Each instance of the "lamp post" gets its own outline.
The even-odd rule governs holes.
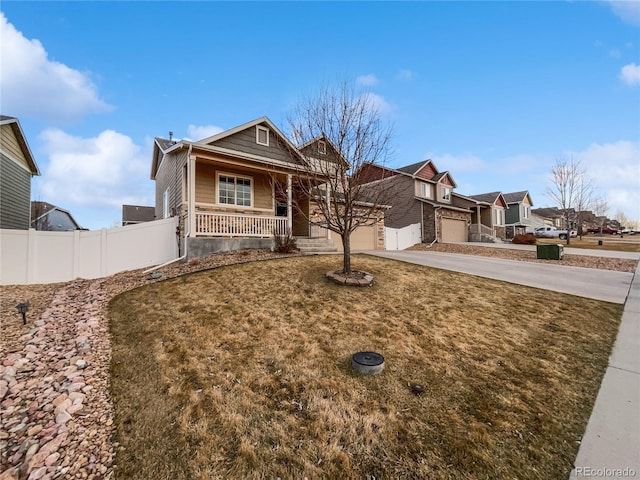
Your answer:
[[[22,314],[23,324],[24,325],[26,325],[27,321],[26,320],[26,313],[28,310],[29,306],[29,302],[23,302],[25,303],[20,303],[15,307],[19,310],[17,311]]]

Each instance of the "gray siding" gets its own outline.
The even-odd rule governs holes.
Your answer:
[[[0,228],[5,229],[10,229],[29,230],[30,220],[31,173],[24,168],[1,153],[0,154]]]
[[[515,204],[508,204],[508,208],[505,212],[505,224],[514,224],[519,223],[520,219],[520,215],[519,210],[520,204],[519,203]]]
[[[183,169],[187,162],[188,153],[188,149],[182,149],[180,151],[166,155],[161,164],[156,175],[155,215],[157,220],[164,218],[163,211],[163,195],[166,189],[169,188],[169,211],[176,215],[181,215],[183,176]]]
[[[217,147],[228,149],[236,151],[292,163],[296,163],[288,153],[285,146],[275,133],[266,125],[262,125],[269,129],[269,146],[260,145],[256,141],[256,125],[230,136],[217,141],[213,145]]]
[[[392,228],[400,228],[417,223],[421,223],[421,214],[422,216],[421,202],[415,199],[415,184],[412,178],[402,175],[398,175],[374,185],[379,186],[385,189],[382,202],[380,202],[391,206],[390,210],[385,211],[385,226]]]

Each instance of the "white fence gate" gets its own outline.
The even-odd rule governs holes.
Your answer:
[[[398,229],[385,227],[385,250],[403,250],[421,242],[422,241],[421,234],[421,225],[419,224],[414,224]]]
[[[54,232],[30,230],[0,230],[0,284],[35,284],[61,282],[81,278],[89,279],[107,276],[119,272],[158,265],[175,259],[179,256],[176,235],[177,217],[165,219],[117,228],[87,231]]]

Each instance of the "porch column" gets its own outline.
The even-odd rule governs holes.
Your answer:
[[[480,210],[481,212],[480,205],[478,205],[476,206],[477,210],[477,218],[478,230],[478,234],[482,235],[481,224],[481,215]],[[480,238],[482,238],[481,235]]]
[[[293,235],[292,214],[292,175],[287,173],[287,227],[289,232]]]
[[[189,237],[196,237],[195,203],[195,188],[196,166],[196,156],[191,155],[188,160],[189,161],[187,180],[188,184],[187,188],[188,192],[188,205],[187,210],[189,226],[188,225]]]

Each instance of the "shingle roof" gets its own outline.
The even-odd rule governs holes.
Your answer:
[[[528,194],[528,191],[518,191],[520,192],[504,193],[503,192],[503,197],[504,197],[507,203],[514,203],[522,201]]]
[[[494,203],[496,199],[500,194],[501,192],[497,191],[499,192],[493,192],[474,195],[469,195],[469,198],[483,202],[492,203]]]
[[[155,207],[148,206],[122,205],[122,222],[140,222],[153,221],[155,218]]]
[[[423,161],[419,162],[403,167],[397,169],[398,171],[412,175],[414,175],[426,164],[430,162],[430,160],[425,160],[427,161]]]

